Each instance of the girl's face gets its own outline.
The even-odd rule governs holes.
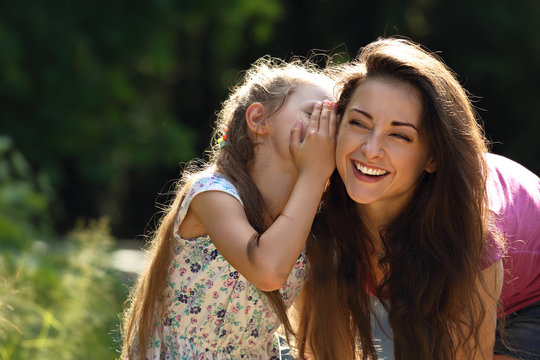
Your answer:
[[[421,122],[422,104],[418,91],[407,83],[385,78],[368,78],[356,88],[342,118],[337,140],[336,155],[337,169],[345,185],[349,196],[357,203],[359,207],[371,212],[376,216],[382,216],[381,220],[386,221],[390,220],[408,200],[412,194],[419,178],[424,171],[435,172],[435,165],[429,154],[427,141],[421,133]]]
[[[305,85],[298,88],[288,96],[280,109],[267,120],[271,130],[271,141],[275,150],[285,158],[291,159],[289,147],[291,131],[295,125],[297,121],[302,122],[302,134],[301,141],[305,137],[307,126],[311,113],[316,102],[322,102],[326,100],[334,101],[330,89],[313,85]]]

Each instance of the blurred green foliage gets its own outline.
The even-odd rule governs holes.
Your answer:
[[[211,114],[206,119],[195,113],[202,106],[215,107],[216,94],[222,90],[221,76],[235,59],[242,45],[246,23],[253,22],[254,41],[265,42],[271,38],[273,20],[279,13],[279,4],[276,0],[198,1],[94,1],[68,2],[56,0],[42,2],[24,1],[1,2],[0,10],[0,132],[9,134],[23,151],[33,166],[44,171],[59,193],[65,213],[55,213],[55,223],[69,218],[63,229],[69,228],[78,216],[96,217],[105,213],[111,215],[115,226],[131,214],[130,199],[137,196],[137,182],[155,171],[177,176],[179,163],[200,154],[201,145],[194,131],[202,121],[208,132]],[[154,195],[163,184],[162,176],[147,186]],[[175,104],[181,101],[189,105],[175,117]],[[184,92],[177,95],[175,87],[182,82],[190,87]],[[201,72],[211,81],[200,81]],[[206,66],[209,56],[214,66]],[[145,207],[152,208],[152,201]]]
[[[107,1],[103,0],[70,2],[55,0],[44,2],[22,0],[0,2],[0,134],[8,134],[27,157],[31,167],[47,178],[56,195],[51,212],[55,230],[69,230],[79,217],[92,218],[109,215],[113,234],[131,238],[143,233],[148,220],[155,211],[155,197],[169,180],[178,176],[180,163],[201,155],[207,146],[215,113],[241,71],[260,56],[267,54],[285,58],[295,55],[306,56],[311,49],[336,50],[352,58],[360,47],[380,36],[399,35],[408,37],[439,53],[475,98],[495,152],[505,155],[540,173],[540,147],[535,135],[540,133],[540,109],[534,105],[538,94],[540,51],[540,2],[536,0],[513,2],[506,0],[478,1],[404,0],[367,1],[329,0],[205,0]]]
[[[118,356],[117,349],[119,345],[118,316],[127,291],[121,283],[121,276],[114,270],[111,257],[114,244],[106,219],[95,221],[86,226],[80,224],[65,237],[55,236],[50,227],[49,204],[45,191],[47,187],[34,181],[34,177],[22,154],[15,149],[8,137],[0,137],[0,360],[17,359],[112,359]]]
[[[2,249],[26,250],[35,240],[42,240],[51,235],[51,219],[49,215],[49,201],[52,195],[45,176],[34,176],[30,167],[23,155],[14,146],[11,139],[6,136],[0,136],[0,244]]]
[[[88,227],[80,226],[64,240],[55,242],[34,241],[30,248],[20,252],[2,250],[0,254],[0,325],[0,360],[33,359],[112,359],[118,357],[119,338],[118,325],[118,317],[126,291],[120,284],[117,274],[112,270],[110,254],[113,244],[106,221],[92,222]]]

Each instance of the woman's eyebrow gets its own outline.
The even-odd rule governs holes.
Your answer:
[[[411,123],[405,122],[393,121],[392,120],[391,125],[396,126],[406,126],[411,127],[417,131],[418,132],[419,132],[417,127]]]
[[[363,110],[356,108],[351,108],[351,111],[354,111],[362,114],[368,118],[372,120],[373,120],[373,116],[369,113]]]
[[[397,121],[393,121],[392,120],[391,125],[396,126],[406,126],[411,127],[418,132],[419,132],[418,128],[414,125],[412,123]],[[351,111],[354,111],[359,113],[363,115],[372,120],[373,120],[373,116],[369,113],[361,109],[357,108],[351,108]]]

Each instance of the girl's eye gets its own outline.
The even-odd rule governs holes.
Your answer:
[[[402,134],[396,133],[395,134],[391,134],[391,136],[392,136],[405,141],[407,142],[411,142],[411,141],[410,137],[407,136]]]

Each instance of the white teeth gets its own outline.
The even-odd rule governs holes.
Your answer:
[[[384,170],[380,169],[375,169],[366,167],[361,165],[357,162],[354,162],[355,166],[357,169],[358,170],[364,174],[374,176],[381,176],[387,174],[388,172]]]

